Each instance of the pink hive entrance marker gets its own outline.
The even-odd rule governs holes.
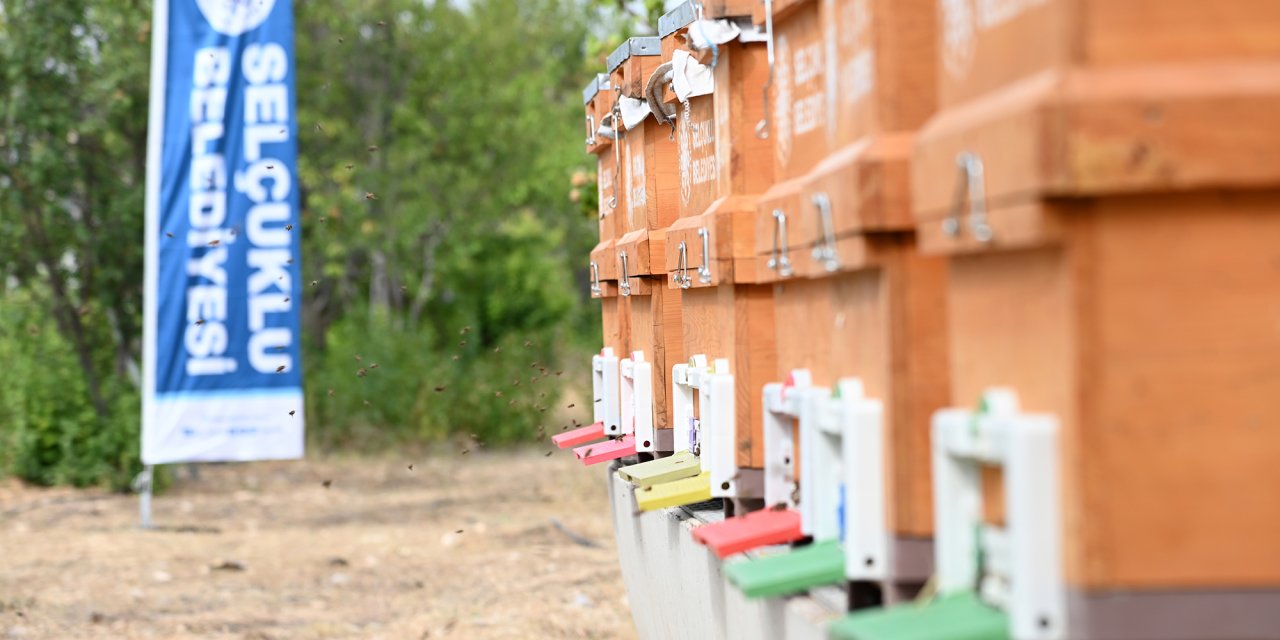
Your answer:
[[[618,440],[613,440],[582,446],[574,449],[574,455],[586,465],[592,465],[613,460],[635,454],[636,452],[634,437],[629,434]]]
[[[573,447],[597,440],[601,440],[605,438],[603,421],[595,423],[559,434],[552,437],[552,442],[561,449]]]
[[[794,542],[804,537],[801,527],[801,517],[798,511],[788,509],[782,510],[764,509],[716,523],[699,526],[692,530],[692,535],[696,541],[708,547],[721,559],[734,554],[765,546]]]

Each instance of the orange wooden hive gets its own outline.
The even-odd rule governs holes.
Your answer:
[[[933,0],[844,0],[837,2],[776,2],[773,22],[776,58],[768,130],[778,146],[774,167],[779,180],[757,204],[755,252],[759,277],[775,285],[778,367],[772,381],[783,381],[796,369],[809,369],[814,384],[833,389],[840,378],[859,377],[868,395],[884,402],[886,519],[893,546],[887,584],[908,593],[927,579],[931,564],[932,518],[929,419],[948,396],[945,336],[945,260],[920,256],[916,249],[910,208],[909,165],[914,133],[934,107],[932,47],[936,19]],[[803,465],[803,451],[792,459]]]
[[[705,355],[708,362],[728,358],[734,379],[734,460],[739,471],[736,478],[715,480],[713,493],[738,498],[762,498],[763,439],[760,390],[774,370],[772,293],[769,287],[756,284],[752,256],[754,199],[771,181],[770,141],[757,138],[753,131],[763,112],[761,97],[768,75],[766,43],[731,39],[712,48],[692,49],[688,30],[698,17],[688,2],[670,11],[660,23],[665,59],[687,54],[710,68],[715,90],[706,95],[693,95],[683,102],[668,89],[666,98],[677,109],[675,135],[679,152],[679,217],[668,229],[665,262],[670,287],[683,289],[683,334],[685,355]],[[702,18],[707,21],[750,15],[751,2],[704,3]],[[748,20],[736,20],[744,30],[754,31]]]
[[[678,177],[676,170],[676,145],[663,126],[650,114],[630,129],[623,122],[618,140],[622,165],[620,183],[626,194],[625,212],[618,216],[620,234],[616,246],[619,295],[623,298],[627,325],[631,332],[630,351],[620,352],[619,357],[634,357],[636,353],[652,364],[651,403],[653,438],[637,437],[636,451],[670,451],[672,442],[669,409],[670,371],[675,364],[683,361],[680,290],[667,288],[663,251],[666,229],[675,218]],[[630,38],[609,57],[610,76],[614,85],[622,88],[620,100],[644,101],[647,82],[661,62],[661,49],[658,38]]]
[[[1280,605],[1280,504],[1260,488],[1280,484],[1280,433],[1267,428],[1280,382],[1264,373],[1280,363],[1280,312],[1272,301],[1280,287],[1280,215],[1280,125],[1280,4],[1268,2],[1168,0],[1048,0],[1030,3],[941,2],[938,91],[942,108],[918,136],[913,164],[913,206],[923,250],[949,258],[948,313],[953,405],[972,406],[986,388],[1003,385],[1016,391],[1026,411],[1052,413],[1059,419],[1066,574],[1071,637],[1269,637]],[[1001,479],[993,473],[984,488],[999,496]]]
[[[620,217],[619,211],[625,204],[615,170],[617,166],[617,148],[614,142],[614,110],[616,95],[606,74],[600,74],[583,90],[587,124],[596,128],[586,139],[587,151],[597,157],[597,173],[599,220],[599,243],[592,249],[588,266],[592,297],[602,301],[603,346],[613,349],[615,354],[625,354],[629,345],[629,332],[618,295],[618,276],[616,266],[616,241],[619,235],[617,222]]]

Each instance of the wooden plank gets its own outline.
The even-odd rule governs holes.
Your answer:
[[[952,208],[959,174],[955,160],[962,151],[976,154],[983,162],[988,206],[992,208],[1035,193],[1053,196],[1099,196],[1127,193],[1214,188],[1260,188],[1280,182],[1280,125],[1268,115],[1280,111],[1280,88],[1273,80],[1280,72],[1280,62],[1227,61],[1178,66],[1046,72],[940,113],[921,131],[912,168],[915,218],[922,220],[938,220]]]
[[[763,386],[773,380],[777,368],[776,335],[773,294],[772,287],[767,285],[739,285],[732,287],[734,294],[734,353],[730,356],[731,367],[735,377],[735,391],[737,426],[737,464],[741,467],[764,468],[763,409]]]
[[[686,249],[686,263],[691,279],[690,287],[710,287],[736,282],[734,259],[753,257],[755,226],[755,198],[751,196],[729,196],[718,200],[702,215],[679,219],[668,229],[664,259],[667,272],[674,275],[680,266],[680,243],[684,241]],[[700,282],[695,271],[705,263],[712,265],[710,282]],[[699,232],[704,229],[708,232],[707,246],[709,255],[704,256],[702,239]]]
[[[975,407],[985,389],[992,386],[1011,386],[1017,391],[1023,411],[1054,413],[1063,421],[1064,426],[1073,422],[1076,411],[1072,400],[1080,395],[1075,386],[1076,340],[1072,327],[1073,293],[1070,289],[1066,254],[1059,246],[1037,249],[959,256],[950,259],[947,309],[950,324],[951,406]],[[1063,538],[1069,579],[1076,580],[1084,547],[1080,536],[1076,476],[1080,466],[1074,462],[1077,448],[1068,439],[1064,439],[1064,515],[1067,531],[1077,532]],[[995,505],[999,491],[988,484],[987,500],[988,515],[995,519]]]
[[[590,252],[590,262],[596,266],[601,281],[614,281],[618,280],[616,241],[612,240],[599,242]]]
[[[763,439],[762,390],[765,383],[774,381],[777,369],[772,286],[762,285],[725,285],[712,288],[689,289],[683,291],[683,336],[686,357],[703,353],[711,361],[717,358],[728,358],[735,378],[735,409],[737,416],[739,438],[737,454],[739,465],[763,469]]]
[[[1079,330],[1078,421],[1067,426],[1075,441],[1079,498],[1074,506],[1087,554],[1078,577],[1085,586],[1258,586],[1280,584],[1280,504],[1261,488],[1280,486],[1280,433],[1272,428],[1280,381],[1273,373],[1280,362],[1280,307],[1273,303],[1280,288],[1279,216],[1275,216],[1280,191],[1250,193],[1178,195],[1100,200],[1073,230],[1072,275],[1076,280]]]
[[[834,148],[834,127],[828,128],[826,44],[824,38],[818,3],[808,2],[798,6],[783,19],[774,21],[774,40],[775,60],[770,111],[769,135],[773,142],[775,179],[783,180],[803,175]]]
[[[662,338],[655,346],[653,359],[654,365],[654,383],[656,412],[661,413],[662,419],[655,423],[659,429],[668,429],[673,427],[670,421],[668,391],[671,387],[670,375],[674,366],[687,360],[684,348],[682,313],[683,314],[682,291],[666,286],[657,286],[654,296],[660,301],[660,311],[655,317],[661,325],[659,331]],[[659,388],[662,388],[661,403],[657,401]]]
[[[1081,59],[1088,65],[1126,65],[1149,62],[1180,63],[1210,59],[1273,59],[1280,54],[1280,3],[1251,0],[1224,0],[1208,3],[1198,0],[1126,0],[1122,2],[1103,0],[1090,0],[1083,5],[1077,22],[1082,33]]]

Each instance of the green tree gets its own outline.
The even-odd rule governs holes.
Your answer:
[[[593,195],[572,202],[570,176],[591,171],[580,143],[581,87],[632,19],[613,8],[580,0],[475,0],[465,3],[406,0],[295,2],[303,219],[303,267],[310,282],[303,308],[310,426],[321,443],[379,443],[465,432],[500,441],[531,437],[564,378],[551,374],[571,352],[576,359],[598,341],[598,321],[585,299],[584,257],[594,241],[594,221],[580,212]],[[150,3],[133,0],[5,0],[0,6],[0,353],[16,380],[0,392],[0,467],[40,482],[124,482],[137,467],[143,208],[150,41]]]

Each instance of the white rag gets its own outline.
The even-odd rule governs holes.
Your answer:
[[[699,63],[688,51],[676,49],[671,60],[673,76],[672,81],[673,89],[678,99],[682,102],[686,102],[693,97],[711,94],[715,87],[713,71],[709,66]]]
[[[619,107],[622,116],[623,124],[628,131],[633,129],[640,125],[652,113],[646,101],[625,96],[619,96]]]

